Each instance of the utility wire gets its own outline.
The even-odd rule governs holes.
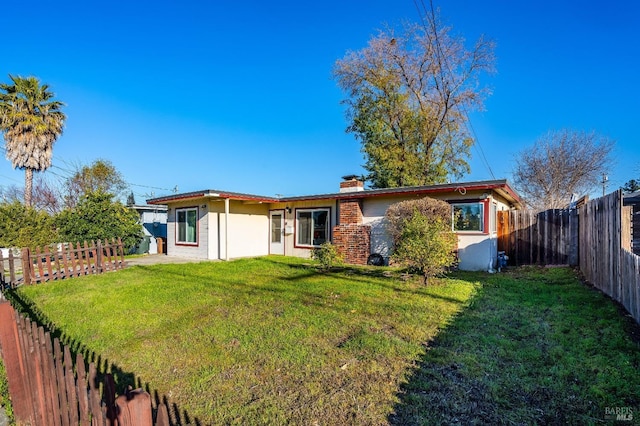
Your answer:
[[[427,32],[429,31],[427,24],[423,16],[430,14],[436,46],[436,54],[439,62],[445,65],[447,71],[448,71],[451,76],[453,73],[445,55],[443,53],[438,34],[438,30],[436,24],[436,16],[433,4],[433,0],[429,0],[430,6],[430,13],[427,9],[424,0],[420,0],[422,7],[422,11],[416,0],[414,0],[414,4],[417,10],[423,26]],[[465,104],[455,105],[466,118],[464,125],[468,133],[472,134],[475,142],[474,147],[479,154],[482,162],[487,169],[494,180],[496,179],[489,163],[486,158],[483,148],[472,124],[470,120],[468,111]]]
[[[77,171],[61,167],[56,164],[52,164],[48,169],[42,171],[42,173],[48,173],[61,179],[70,179]],[[177,192],[177,186],[171,189],[153,186],[138,184],[131,182],[125,181],[126,184],[130,186],[155,190],[171,192]],[[56,159],[67,166],[72,168],[76,166],[56,155]],[[150,193],[143,194],[135,193],[133,194],[148,198],[152,197],[154,193],[148,194]],[[1,174],[0,177],[19,183],[22,182]],[[4,146],[0,146],[0,150],[6,152],[6,148]],[[56,173],[53,169],[58,170],[63,173]]]

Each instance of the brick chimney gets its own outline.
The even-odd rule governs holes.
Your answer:
[[[370,253],[371,226],[363,224],[362,203],[362,198],[348,198],[339,200],[339,210],[338,224],[333,228],[332,239],[338,251],[343,257],[346,263],[353,264],[366,264]],[[340,184],[340,193],[358,192],[364,190],[364,182],[358,175],[348,175],[342,177],[343,181]]]
[[[348,175],[342,177],[343,181],[340,184],[340,193],[352,192],[363,191],[364,189],[364,183],[359,176],[355,175]]]

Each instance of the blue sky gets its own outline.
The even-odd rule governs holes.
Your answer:
[[[53,166],[46,174],[52,179],[69,174],[76,164],[88,164],[100,157],[112,161],[132,186],[138,203],[152,194],[161,196],[177,186],[180,192],[210,188],[267,195],[299,195],[337,191],[341,175],[363,173],[360,145],[346,130],[343,95],[330,75],[335,62],[351,50],[359,50],[383,25],[398,26],[404,20],[419,22],[422,0],[293,2],[289,1],[123,1],[95,2],[34,0],[27,3],[7,2],[2,6],[3,54],[0,64],[0,81],[8,81],[7,74],[34,75],[50,85],[58,99],[66,103],[66,132],[55,144]],[[472,149],[471,172],[463,180],[510,179],[515,154],[549,130],[564,128],[597,132],[616,140],[615,167],[610,173],[609,190],[640,176],[640,142],[637,129],[640,111],[640,3],[633,0],[587,1],[487,1],[435,0],[443,20],[471,44],[481,33],[496,41],[497,73],[482,78],[494,93],[485,101],[485,111],[471,114],[471,123],[491,170],[483,163],[479,148]],[[23,175],[6,160],[0,161],[0,185],[23,184]]]

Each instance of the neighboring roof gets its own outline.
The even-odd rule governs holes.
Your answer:
[[[636,191],[636,192],[629,193],[623,195],[623,204],[625,205],[640,204],[640,191]]]
[[[458,192],[463,195],[472,191],[494,190],[516,207],[522,206],[522,202],[519,196],[509,185],[506,179],[498,180],[455,183],[433,185],[363,190],[359,191],[331,193],[278,198],[216,190],[204,190],[155,198],[147,200],[147,204],[166,204],[185,200],[210,197],[215,198],[261,202],[269,203],[316,200],[321,199],[354,199],[389,196],[410,195],[423,195]]]
[[[134,209],[140,212],[146,211],[153,212],[166,212],[168,208],[164,205],[139,205],[135,204],[137,205],[131,205],[126,207],[128,207]]]

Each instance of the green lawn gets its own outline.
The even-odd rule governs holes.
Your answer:
[[[299,259],[269,257],[228,262],[133,267],[123,271],[22,288],[19,292],[35,302],[39,310],[65,334],[67,339],[77,342],[117,366],[121,385],[134,372],[145,383],[202,423],[273,424],[378,424],[385,423],[397,400],[396,393],[414,363],[426,349],[423,343],[430,339],[467,305],[477,288],[475,283],[453,279],[429,288],[383,276],[380,269],[362,268],[324,274]]]
[[[522,268],[500,274],[457,273],[426,288],[417,280],[408,282],[381,269],[351,268],[324,274],[298,258],[268,257],[227,262],[134,267],[119,272],[21,288],[18,292],[81,349],[91,351],[112,367],[120,386],[132,381],[133,374],[202,424],[541,424],[585,424],[605,422],[607,408],[632,407],[640,417],[640,350],[630,336],[635,329],[610,300],[579,282],[569,268]]]
[[[472,304],[431,342],[429,351],[421,357],[420,366],[402,387],[401,400],[391,418],[393,424],[554,424],[563,425],[614,424],[615,412],[631,412],[637,425],[640,418],[640,327],[606,296],[579,282],[571,269],[527,267],[481,278],[478,274],[460,273],[455,277],[465,280],[482,280],[483,284]]]

